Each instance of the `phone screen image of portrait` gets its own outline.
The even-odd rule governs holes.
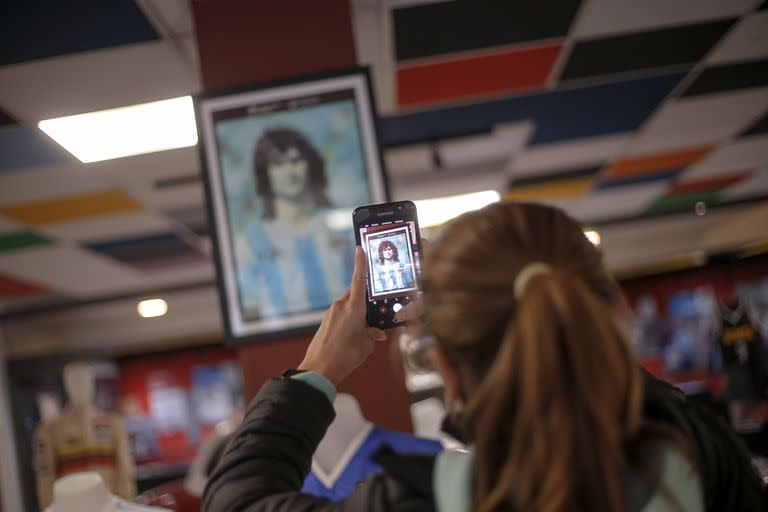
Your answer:
[[[418,228],[415,219],[408,219],[406,214],[401,218],[383,222],[374,222],[357,226],[360,244],[366,254],[367,272],[367,294],[368,324],[383,327],[393,327],[395,323],[393,317],[406,304],[412,301],[419,292],[420,258],[420,248]]]

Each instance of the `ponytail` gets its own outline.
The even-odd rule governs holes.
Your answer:
[[[558,512],[563,510],[616,512],[626,509],[621,477],[627,464],[625,453],[640,429],[642,394],[641,377],[630,348],[607,303],[591,291],[585,281],[570,272],[548,268],[529,273],[505,326],[501,326],[501,342],[485,375],[464,411],[465,428],[477,447],[474,512],[520,511]]]

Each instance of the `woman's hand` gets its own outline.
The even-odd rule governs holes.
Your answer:
[[[297,369],[318,372],[336,385],[345,377],[366,360],[373,350],[375,341],[384,341],[387,337],[386,331],[366,325],[366,260],[363,251],[357,246],[352,281],[344,295],[333,303],[324,316],[320,326],[308,348],[304,359]]]

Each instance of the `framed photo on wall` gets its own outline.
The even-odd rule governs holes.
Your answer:
[[[217,270],[218,286],[225,328],[230,341],[265,340],[285,333],[312,329],[318,325],[325,310],[348,286],[353,268],[355,241],[350,214],[356,206],[387,201],[387,191],[377,139],[375,117],[367,69],[357,69],[337,74],[200,95],[195,104],[207,200]]]

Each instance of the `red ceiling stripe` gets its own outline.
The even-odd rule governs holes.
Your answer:
[[[0,274],[0,298],[2,299],[47,294],[50,290],[35,284],[19,280],[9,276]]]
[[[424,64],[402,66],[397,71],[398,104],[402,107],[423,106],[428,104],[441,103],[465,99],[469,99],[502,93],[539,89],[544,87],[562,46],[559,43],[480,55],[457,58]]]
[[[715,189],[721,189],[735,184],[741,181],[751,174],[753,171],[745,171],[706,179],[694,180],[676,183],[671,186],[666,193],[666,195],[674,195],[698,192]]]

